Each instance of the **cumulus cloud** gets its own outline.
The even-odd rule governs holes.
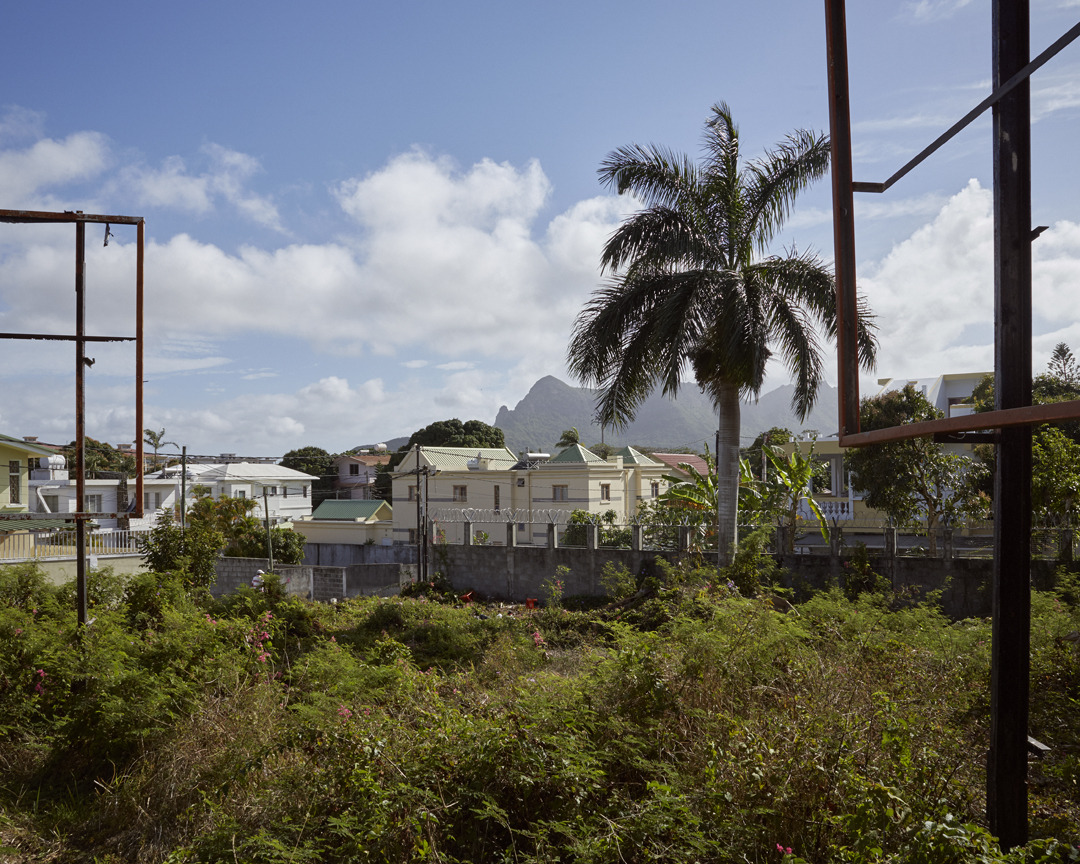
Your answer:
[[[252,156],[211,142],[201,147],[200,154],[207,165],[201,173],[193,173],[183,158],[175,155],[165,158],[157,168],[138,161],[124,167],[109,188],[128,192],[142,206],[175,209],[200,215],[214,211],[219,201],[224,201],[245,218],[270,229],[284,233],[279,212],[271,198],[254,193],[248,187],[249,181],[262,171],[259,161]]]
[[[109,153],[108,139],[103,134],[92,132],[77,132],[60,139],[42,138],[25,148],[0,150],[0,200],[4,201],[6,208],[25,209],[56,206],[48,196],[48,191],[66,183],[89,180],[97,177],[106,169]],[[14,120],[7,119],[4,131],[15,135],[12,124],[19,126],[27,121],[26,115],[17,115]]]
[[[992,192],[973,180],[944,205],[934,219],[897,246],[877,265],[864,266],[859,286],[867,296],[881,326],[881,349],[878,368],[883,375],[925,375],[993,368],[994,301]],[[1044,366],[1055,344],[1061,340],[1080,346],[1080,316],[1070,315],[1080,274],[1080,224],[1060,221],[1033,243],[1033,313],[1034,369]]]

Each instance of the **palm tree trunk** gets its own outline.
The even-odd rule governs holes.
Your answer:
[[[739,451],[741,424],[740,390],[738,386],[722,381],[717,387],[718,395],[716,406],[718,413],[718,428],[716,462],[717,470],[718,566],[729,566],[738,539],[737,530],[739,478]]]

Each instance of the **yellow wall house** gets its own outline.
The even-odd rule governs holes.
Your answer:
[[[436,524],[437,540],[455,544],[463,542],[466,518],[473,524],[475,537],[482,531],[491,543],[502,544],[507,540],[507,526],[513,524],[517,543],[547,543],[547,525],[552,522],[564,524],[575,509],[602,515],[613,510],[618,524],[627,524],[637,512],[642,501],[658,497],[666,487],[668,467],[626,446],[608,462],[580,445],[573,445],[551,459],[545,454],[527,454],[520,460],[507,449],[427,448],[411,451],[394,472],[394,541],[400,543],[415,542],[417,519],[417,468],[418,464],[421,504]]]
[[[0,436],[0,517],[18,517],[31,512],[29,481],[30,473],[37,465],[39,458],[54,456],[56,451],[5,435]],[[34,544],[31,529],[52,529],[65,527],[70,525],[62,521],[29,521],[19,518],[0,519],[0,558],[14,557],[17,550],[23,553]]]
[[[307,543],[363,545],[370,543],[385,545],[392,543],[393,525],[393,508],[386,501],[373,500],[327,500],[321,503],[312,515],[295,518],[292,522],[293,529],[304,535]]]

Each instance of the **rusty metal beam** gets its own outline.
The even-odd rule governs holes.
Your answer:
[[[144,514],[144,472],[143,393],[144,371],[143,334],[144,310],[144,286],[145,222],[140,218],[137,225],[136,274],[136,325],[135,366],[135,417],[136,479],[135,506],[132,515],[136,518],[142,518]]]
[[[1067,421],[1080,417],[1080,399],[1049,404],[1025,406],[991,411],[957,417],[911,423],[900,426],[868,431],[842,437],[839,442],[842,447],[856,447],[947,433],[972,432],[989,429],[1001,429]]]
[[[992,92],[969,112],[884,182],[853,182],[853,191],[875,193],[882,193],[932,154],[1015,88],[1029,79],[1031,74],[1051,59],[1065,47],[1080,36],[1080,21],[1050,46],[999,86],[995,87]]]
[[[17,223],[103,223],[137,225],[144,222],[144,218],[118,215],[86,214],[81,211],[68,211],[58,212],[0,209],[0,222]]]
[[[85,511],[85,395],[84,383],[85,367],[85,222],[76,222],[75,274],[76,332],[75,348],[75,396],[76,510],[79,514]],[[76,602],[78,625],[85,627],[88,620],[88,590],[86,566],[86,519],[76,516]]]
[[[93,336],[85,335],[81,337],[74,335],[11,333],[0,332],[0,339],[52,340],[57,341],[76,341],[80,339],[84,342],[115,342],[136,341],[137,337],[101,336]]]
[[[860,431],[859,406],[858,321],[852,177],[852,164],[847,52],[845,0],[825,0],[827,46],[834,237],[834,261],[837,323],[836,332],[838,352],[838,425],[840,439]]]

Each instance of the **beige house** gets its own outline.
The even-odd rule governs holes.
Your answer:
[[[308,543],[363,545],[370,544],[388,545],[392,543],[393,531],[393,508],[387,502],[379,500],[328,500],[321,503],[313,514],[293,519],[292,528],[302,534]]]
[[[368,453],[346,453],[336,458],[332,463],[336,472],[335,485],[339,498],[350,499],[371,500],[378,468],[389,463],[391,456],[384,450],[380,452]]]
[[[410,451],[394,473],[394,543],[415,543],[418,514],[426,512],[435,525],[436,542],[463,543],[467,523],[481,542],[506,543],[511,529],[517,543],[546,543],[548,524],[564,524],[575,509],[602,515],[614,510],[616,524],[626,524],[635,516],[642,501],[658,497],[666,486],[668,467],[627,446],[608,462],[580,445],[574,445],[550,459],[546,454],[529,454],[520,459],[507,449],[427,448]]]

